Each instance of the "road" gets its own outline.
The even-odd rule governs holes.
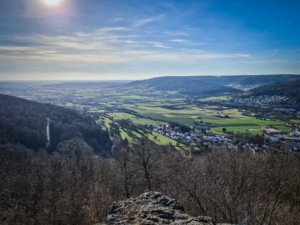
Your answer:
[[[47,139],[47,143],[46,148],[49,146],[50,142],[50,120],[51,119],[47,118],[47,122],[48,120],[47,124],[46,133]]]

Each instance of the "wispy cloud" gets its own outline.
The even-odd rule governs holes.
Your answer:
[[[172,47],[170,47],[165,45],[160,42],[149,41],[145,42],[149,44],[153,47],[158,48],[162,48],[167,49]]]
[[[177,63],[186,63],[197,62],[200,60],[223,59],[230,58],[247,58],[251,55],[243,54],[224,54],[202,51],[177,51],[163,51],[165,49],[169,49],[171,48],[158,42],[146,42],[154,48],[149,48],[144,50],[138,49],[127,48],[124,46],[109,42],[98,42],[97,38],[85,40],[85,37],[80,36],[70,37],[58,37],[38,36],[29,40],[37,39],[36,45],[29,47],[7,46],[0,46],[0,59],[41,61],[64,62],[70,62],[75,63],[86,62],[113,63],[113,64],[120,63],[145,62],[147,61]],[[155,48],[159,48],[163,50],[161,51],[155,51]],[[47,43],[47,45],[41,44],[42,43]],[[17,51],[20,54],[16,54]]]
[[[181,43],[188,42],[188,40],[182,39],[172,39],[174,40],[170,40],[170,42]]]
[[[112,19],[113,22],[117,22],[124,21],[126,19],[119,17],[115,18]]]
[[[190,36],[188,33],[184,32],[179,32],[181,31],[177,32],[171,31],[167,31],[163,33],[167,34],[165,35],[172,36]]]
[[[133,26],[136,28],[153,22],[162,20],[163,16],[164,15],[157,15],[159,16],[151,17],[135,21]]]
[[[90,32],[77,32],[66,35],[49,35],[13,36],[5,37],[4,35],[0,36],[2,43],[11,43],[6,45],[0,45],[0,61],[5,62],[19,62],[23,65],[29,64],[34,65],[51,65],[62,64],[72,70],[72,66],[87,65],[107,66],[110,65],[136,65],[137,63],[144,66],[148,63],[153,63],[169,65],[197,65],[200,61],[229,59],[227,58],[245,59],[250,57],[250,55],[241,53],[233,54],[225,54],[213,51],[205,51],[197,49],[188,49],[176,48],[176,43],[193,43],[183,38],[172,38],[168,35],[163,35],[162,41],[156,41],[148,40],[147,37],[138,35],[134,28],[122,27],[104,27]],[[186,34],[180,33],[181,36],[187,36]],[[19,43],[15,46],[13,43]],[[84,67],[88,70],[88,66]],[[149,22],[154,20],[147,20]]]
[[[125,27],[103,27],[105,28],[98,29],[98,31],[99,33],[106,32],[122,31],[129,30],[129,28]]]
[[[154,44],[153,47],[160,48],[162,48],[166,49],[171,48],[171,47],[160,44]]]
[[[129,44],[138,44],[139,42],[134,41],[130,40],[126,40],[125,42],[124,40],[124,43]]]
[[[43,55],[47,55],[52,54],[50,55],[56,54],[56,51],[36,51],[35,54]]]
[[[26,47],[14,46],[0,46],[0,52],[18,52],[27,51],[31,49],[30,47]]]

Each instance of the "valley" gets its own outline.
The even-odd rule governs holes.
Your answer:
[[[263,131],[263,126],[270,126],[275,129],[280,130],[283,134],[290,135],[291,129],[285,124],[290,123],[298,124],[300,120],[296,114],[299,109],[298,101],[289,101],[288,97],[280,96],[261,97],[261,100],[253,96],[249,98],[247,94],[252,92],[243,91],[239,94],[228,92],[221,93],[192,95],[179,93],[171,84],[167,90],[161,90],[161,84],[159,88],[148,85],[156,82],[149,82],[145,81],[133,82],[120,81],[116,82],[84,82],[44,84],[34,83],[28,84],[14,83],[1,90],[5,94],[12,94],[16,96],[44,103],[59,105],[96,118],[103,130],[107,129],[112,140],[117,134],[122,140],[126,139],[130,142],[134,139],[145,135],[151,140],[160,145],[171,145],[183,152],[190,152],[191,148],[198,153],[205,151],[208,145],[215,145],[216,143],[206,140],[206,136],[210,137],[223,136],[237,144],[241,142],[241,136],[245,137],[243,144],[256,139],[266,136]],[[163,133],[158,133],[153,130],[155,127],[167,125],[186,135],[182,138],[172,137]],[[219,86],[225,84],[236,84],[238,79],[240,87],[243,83],[242,80],[252,79],[252,77],[232,78],[232,83],[228,81],[229,77],[222,77]],[[294,112],[275,112],[276,107],[294,108]],[[196,138],[186,139],[191,136],[184,132],[192,132],[200,136]],[[187,86],[195,82],[196,78],[188,77]],[[170,77],[166,77],[167,81],[164,81],[166,86]],[[285,105],[291,102],[295,105]],[[249,87],[249,83],[242,87]],[[291,75],[287,80],[292,80]],[[196,77],[201,81],[202,77]],[[253,86],[258,84],[256,80]]]

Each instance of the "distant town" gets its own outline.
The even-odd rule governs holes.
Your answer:
[[[295,109],[293,109],[298,107],[297,102],[286,97],[282,96],[278,96],[274,95],[274,96],[265,95],[263,96],[252,96],[248,98],[234,98],[229,100],[225,100],[222,102],[224,105],[239,106],[261,107],[281,106],[284,107],[291,107],[289,108],[282,108],[278,110],[280,110],[288,112],[295,113]]]

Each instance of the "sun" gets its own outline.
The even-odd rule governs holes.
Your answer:
[[[62,1],[63,0],[42,0],[44,3],[45,4],[49,6],[55,6],[59,5]]]

